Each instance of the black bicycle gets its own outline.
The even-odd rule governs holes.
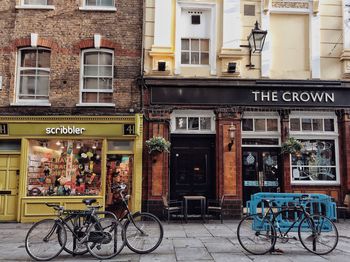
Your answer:
[[[334,250],[337,245],[339,236],[337,228],[331,220],[322,214],[310,214],[306,209],[307,203],[311,200],[308,195],[294,198],[305,205],[300,204],[292,207],[283,207],[280,211],[274,212],[273,202],[268,200],[262,200],[262,203],[267,207],[267,211],[262,214],[252,214],[245,217],[240,221],[237,230],[237,236],[240,244],[247,252],[257,255],[265,254],[275,249],[274,248],[278,238],[282,244],[288,242],[290,239],[297,240],[295,236],[288,235],[297,229],[299,239],[304,248],[315,254],[324,255],[329,253]],[[290,226],[282,228],[280,224],[290,224]]]
[[[87,210],[66,210],[60,205],[46,203],[47,206],[54,208],[57,212],[57,219],[45,219],[38,222],[33,225],[28,232],[25,241],[25,247],[28,254],[34,259],[40,261],[47,261],[56,257],[64,250],[73,255],[81,255],[87,252],[99,259],[108,259],[117,255],[123,248],[125,244],[123,237],[123,228],[121,224],[114,215],[109,212],[97,211],[101,206],[91,206],[97,199],[86,199],[82,201],[88,206]],[[110,217],[100,218],[99,215],[108,215]]]
[[[119,221],[125,220],[123,227],[124,227],[123,236],[125,242],[129,249],[136,253],[141,254],[149,253],[153,251],[161,244],[163,237],[164,232],[163,227],[159,219],[154,215],[150,213],[144,212],[140,212],[132,213],[128,206],[128,201],[131,196],[124,193],[127,187],[125,184],[121,183],[116,187],[112,189],[116,190],[119,193],[124,207],[126,212],[123,212],[121,217],[118,217]]]

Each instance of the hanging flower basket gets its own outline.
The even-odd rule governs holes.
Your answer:
[[[170,152],[170,149],[171,143],[164,138],[160,136],[154,136],[145,142],[148,149],[149,154],[155,154],[165,152]]]
[[[303,147],[303,145],[301,141],[293,137],[289,137],[284,143],[282,143],[281,149],[281,153],[284,154],[294,154],[300,152],[300,151]]]

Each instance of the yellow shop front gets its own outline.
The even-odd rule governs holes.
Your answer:
[[[69,209],[83,209],[82,199],[87,198],[96,198],[99,204],[108,209],[117,212],[118,205],[114,205],[115,195],[113,189],[117,183],[126,183],[128,187],[128,193],[132,195],[129,203],[133,211],[141,210],[142,170],[142,116],[137,114],[135,116],[111,117],[91,116],[68,117],[64,116],[46,117],[0,117],[0,221],[32,222],[53,215],[53,210],[46,206],[45,202],[58,203]]]

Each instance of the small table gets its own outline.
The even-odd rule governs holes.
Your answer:
[[[204,196],[184,196],[184,213],[185,221],[187,224],[188,207],[188,201],[200,201],[201,205],[201,215],[204,222],[205,222],[205,215],[206,201],[206,197]]]

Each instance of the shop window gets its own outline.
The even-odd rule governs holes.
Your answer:
[[[300,119],[298,118],[291,118],[290,121],[290,130],[293,131],[300,131]]]
[[[181,64],[202,65],[208,65],[209,63],[209,39],[201,39],[183,38],[181,41]]]
[[[49,49],[36,48],[38,49],[30,48],[24,48],[19,51],[18,83],[18,92],[17,97],[18,101],[23,101],[35,103],[42,102],[48,102],[49,98],[49,88],[50,66],[50,57],[51,53]]]
[[[132,156],[128,155],[116,154],[107,154],[107,166],[106,189],[106,208],[111,211],[118,212],[123,212],[124,205],[123,204],[119,194],[117,191],[117,188],[120,183],[123,183],[127,185],[127,191],[124,193],[131,194],[132,192],[132,187],[133,165],[133,160]],[[116,214],[120,217],[121,217],[121,214]]]
[[[330,182],[337,181],[336,164],[336,160],[335,141],[326,139],[312,140],[300,139],[303,144],[303,148],[300,153],[291,155],[292,162],[291,166],[292,170],[292,181],[304,181],[309,183],[318,181],[325,182]]]
[[[253,119],[243,119],[242,122],[242,127],[243,131],[251,131],[255,130],[253,128]]]
[[[107,50],[98,50],[100,51],[94,50],[84,50],[83,52],[81,80],[81,102],[85,104],[111,104],[113,96],[113,66],[114,62],[113,51]]]
[[[79,141],[71,140],[57,141],[59,140],[30,140],[29,145],[27,192],[27,196],[87,196],[85,195],[95,196],[100,195],[101,189],[101,149],[102,141],[84,140]]]

